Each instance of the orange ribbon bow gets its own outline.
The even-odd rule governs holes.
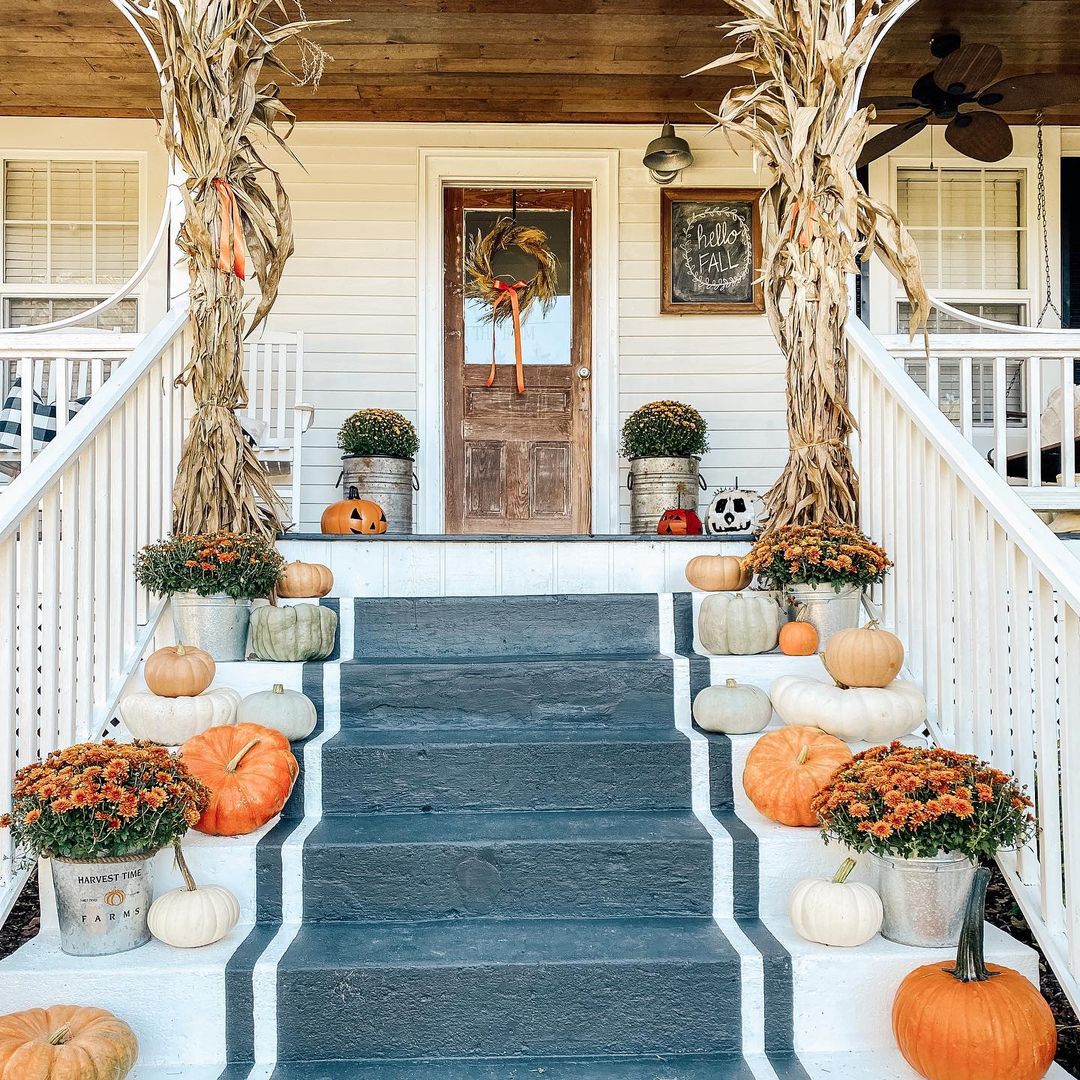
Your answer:
[[[492,324],[493,328],[492,349],[492,362],[486,385],[489,389],[493,385],[496,377],[496,324],[495,315],[500,303],[508,299],[511,305],[515,345],[517,393],[522,395],[525,390],[519,301],[518,290],[526,287],[526,282],[520,281],[510,284],[497,280],[493,283],[500,293],[492,307]]]
[[[233,190],[227,180],[219,178],[213,181],[213,185],[219,196],[221,218],[218,263],[218,269],[226,273],[233,273],[242,280],[246,278],[246,266],[243,229],[239,210]]]

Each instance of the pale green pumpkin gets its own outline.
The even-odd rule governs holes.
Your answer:
[[[324,659],[331,654],[335,646],[338,617],[332,609],[320,605],[301,604],[285,607],[267,605],[254,608],[251,614],[251,639],[253,652],[258,659],[294,662]]]

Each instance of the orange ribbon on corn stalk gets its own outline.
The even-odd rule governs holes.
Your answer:
[[[492,307],[492,361],[490,371],[485,385],[489,388],[493,385],[496,377],[496,344],[497,324],[495,313],[499,305],[505,300],[509,300],[511,307],[514,336],[517,392],[522,395],[525,390],[519,297],[518,290],[526,288],[526,283],[520,280],[510,284],[496,279],[493,283],[499,294]]]
[[[231,186],[226,179],[219,178],[213,181],[213,187],[218,192],[221,214],[218,265],[218,269],[225,273],[233,273],[242,281],[246,276],[246,266],[243,229],[239,208]]]

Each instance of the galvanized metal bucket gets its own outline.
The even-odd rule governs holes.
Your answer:
[[[813,624],[819,634],[819,651],[823,651],[830,636],[840,630],[856,628],[860,625],[862,613],[861,603],[862,595],[861,587],[857,585],[844,586],[838,594],[830,584],[815,585],[792,585],[785,589],[791,605],[792,618]]]
[[[146,944],[151,939],[146,917],[153,898],[152,865],[154,855],[146,855],[87,862],[52,857],[50,861],[56,900],[62,951],[70,955],[85,956],[108,955],[128,951]]]
[[[234,599],[224,594],[201,596],[193,592],[182,592],[171,595],[170,600],[175,634],[178,641],[204,650],[216,661],[236,661],[245,659],[248,635],[251,599]]]
[[[969,858],[957,852],[943,852],[933,858],[872,857],[877,871],[877,888],[885,912],[881,935],[894,942],[917,947],[940,948],[955,947],[958,943],[966,905],[977,868]]]
[[[655,457],[631,459],[627,484],[631,494],[631,534],[656,534],[660,516],[668,509],[676,508],[698,510],[699,492],[707,487],[699,473],[699,459],[694,457]]]
[[[387,522],[387,534],[413,534],[413,504],[414,492],[419,490],[419,482],[414,472],[414,462],[410,459],[381,456],[367,456],[345,455],[342,459],[342,472],[339,483],[347,494],[356,489],[357,497],[375,502],[383,509]]]

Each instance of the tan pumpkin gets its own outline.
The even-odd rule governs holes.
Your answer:
[[[748,755],[743,774],[744,790],[757,810],[766,817],[781,824],[796,827],[814,827],[819,821],[810,808],[811,801],[837,770],[852,760],[852,754],[844,742],[816,728],[800,726],[788,727],[767,733],[759,739]]]
[[[320,598],[328,594],[333,586],[333,575],[329,568],[322,564],[304,562],[297,560],[287,564],[282,570],[278,580],[277,591],[279,596],[285,598]]]
[[[733,556],[724,556],[702,555],[691,559],[686,568],[685,576],[692,587],[705,591],[737,591],[747,588],[752,580],[752,573],[744,569],[741,560]]]
[[[157,696],[174,698],[197,696],[209,687],[215,676],[217,665],[207,652],[195,647],[178,644],[156,650],[146,661],[144,667],[144,676],[148,689]]]
[[[897,677],[904,664],[904,647],[899,638],[878,626],[875,620],[863,628],[842,630],[829,637],[822,658],[824,665],[837,684],[843,688],[864,687],[886,687]]]
[[[82,1080],[122,1080],[132,1071],[138,1056],[138,1042],[130,1027],[121,1020],[103,1009],[69,1005],[57,1005],[46,1008],[34,1008],[0,1017],[0,1080]]]

